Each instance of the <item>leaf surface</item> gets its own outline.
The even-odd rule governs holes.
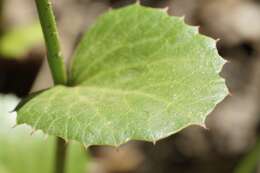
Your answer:
[[[40,132],[36,132],[32,135],[29,134],[32,132],[31,128],[26,125],[19,126],[14,128],[15,122],[15,113],[9,113],[15,106],[18,103],[19,99],[11,95],[0,95],[0,173],[46,173],[53,172],[55,155],[55,141],[54,137],[50,137],[46,138],[44,134]],[[75,142],[69,145],[68,154],[68,159],[66,162],[66,173],[81,173],[86,172],[86,167],[88,159],[85,152],[81,144]]]
[[[224,62],[218,54],[214,40],[199,34],[197,28],[186,25],[182,18],[170,17],[165,11],[143,7],[139,5],[133,5],[122,9],[113,10],[101,17],[97,22],[86,34],[75,52],[73,61],[70,71],[70,87],[62,86],[56,86],[40,94],[26,102],[18,111],[18,124],[27,123],[36,129],[40,129],[49,134],[79,141],[87,145],[101,144],[108,145],[119,145],[129,140],[140,140],[155,141],[175,133],[191,124],[198,124],[203,125],[206,117],[220,100],[224,98],[227,93],[224,80],[218,75]]]

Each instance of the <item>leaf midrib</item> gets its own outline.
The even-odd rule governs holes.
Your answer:
[[[168,104],[170,103],[169,101],[150,93],[143,92],[139,90],[125,90],[117,88],[113,88],[112,90],[112,88],[104,87],[88,86],[78,86],[73,88],[79,88],[80,91],[80,88],[83,88],[100,92],[108,93],[112,93],[118,95],[131,95],[133,94],[142,96],[147,97],[162,103]],[[83,95],[80,96],[83,97]]]

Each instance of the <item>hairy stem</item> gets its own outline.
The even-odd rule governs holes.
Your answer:
[[[53,12],[52,7],[50,0],[35,0],[39,17],[44,37],[47,50],[47,56],[49,65],[54,83],[56,85],[66,85],[67,83],[67,75],[63,57],[62,56],[57,29],[55,19]],[[64,173],[65,171],[65,165],[67,146],[64,140],[60,138],[57,138],[56,145],[56,158],[55,173]]]
[[[67,82],[67,75],[65,67],[64,60],[62,56],[56,25],[54,14],[53,14],[51,2],[48,0],[35,0],[42,29],[44,36],[47,49],[47,53],[48,61],[51,71],[54,83],[57,85],[58,84],[66,84]]]
[[[255,146],[249,153],[240,163],[237,168],[236,167],[235,173],[250,173],[254,172],[254,171],[256,168],[257,164],[260,160],[260,140],[259,138]]]

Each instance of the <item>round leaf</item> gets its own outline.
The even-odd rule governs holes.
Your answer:
[[[36,129],[40,129],[49,134],[79,141],[87,145],[99,144],[112,145],[119,145],[129,140],[140,140],[155,141],[175,133],[191,124],[198,124],[203,125],[206,117],[220,100],[224,98],[227,93],[224,80],[218,74],[224,62],[218,55],[215,40],[199,34],[197,28],[186,25],[182,18],[170,17],[165,11],[143,7],[139,5],[133,5],[126,8],[111,11],[100,18],[84,37],[76,51],[70,71],[70,87],[64,86],[56,86],[29,99],[20,105],[18,111],[18,124],[27,123]]]

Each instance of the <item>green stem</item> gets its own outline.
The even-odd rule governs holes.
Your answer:
[[[35,0],[39,17],[41,25],[45,40],[45,42],[47,50],[47,56],[49,65],[54,83],[56,85],[66,85],[67,83],[67,75],[63,57],[62,57],[57,28],[53,12],[52,7],[50,0]],[[57,138],[56,145],[56,156],[55,173],[64,173],[65,171],[65,165],[67,146],[64,140],[60,138]]]
[[[65,85],[67,82],[67,75],[65,66],[61,51],[56,24],[54,14],[53,14],[51,2],[48,0],[35,0],[39,17],[43,32],[47,49],[47,54],[49,66],[51,70],[52,76],[55,84],[61,84]]]
[[[66,142],[62,139],[61,138],[57,138],[56,141],[56,156],[55,160],[56,158],[55,169],[55,173],[64,173],[65,171],[66,156],[67,146]]]
[[[255,146],[243,160],[241,160],[240,164],[238,166],[235,171],[235,173],[253,173],[256,168],[257,164],[260,160],[260,140],[259,138]]]

